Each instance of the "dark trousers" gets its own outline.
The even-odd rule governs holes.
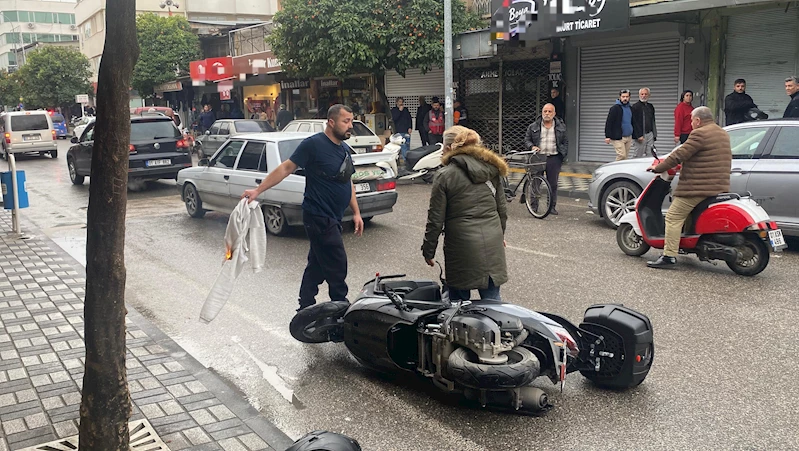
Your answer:
[[[340,222],[332,218],[312,215],[303,211],[303,222],[310,244],[307,265],[304,272],[300,289],[299,298],[300,307],[303,308],[316,303],[315,297],[318,293],[320,284],[326,281],[329,287],[329,296],[332,301],[345,301],[348,293],[348,288],[345,281],[347,274],[347,258],[342,237],[342,226]]]
[[[431,145],[441,143],[443,143],[443,135],[439,134],[428,133],[428,138],[430,146]]]
[[[430,144],[428,132],[424,130],[418,130],[420,137],[421,144],[422,146],[426,146]]]
[[[545,172],[546,177],[551,189],[552,203],[553,209],[557,202],[557,198],[559,174],[561,170],[563,161],[562,157],[559,155],[551,155],[547,157]]]
[[[689,136],[689,134],[681,134],[680,137],[680,142],[681,144],[686,142]]]

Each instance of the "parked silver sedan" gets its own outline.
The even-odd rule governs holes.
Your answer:
[[[273,132],[275,131],[268,122],[259,120],[241,119],[221,119],[214,122],[212,126],[199,138],[201,145],[201,158],[205,157],[209,157],[215,153],[218,148],[232,136],[244,133],[250,133]]]
[[[292,155],[301,141],[313,134],[309,133],[263,133],[243,134],[227,139],[210,159],[203,159],[200,166],[184,169],[178,173],[177,184],[189,215],[200,219],[209,210],[229,213],[233,211],[245,190],[256,187],[269,173]],[[377,215],[391,212],[397,200],[396,179],[390,164],[392,154],[381,152],[352,155],[355,171],[353,181],[362,217],[366,223]],[[301,168],[277,185],[261,194],[257,199],[263,207],[267,231],[275,235],[284,235],[290,227],[302,224],[302,205],[305,188],[305,175]],[[348,207],[343,220],[350,220],[353,214]]]
[[[730,136],[733,156],[731,171],[731,191],[742,195],[750,193],[753,199],[757,200],[776,222],[786,235],[799,236],[799,203],[796,199],[799,188],[799,120],[779,119],[744,123],[725,127]],[[645,171],[653,162],[652,156],[604,164],[595,171],[589,188],[590,208],[609,225],[615,228],[623,215],[634,209],[637,197],[651,180],[654,175]],[[677,184],[678,176],[673,182],[673,187]],[[668,206],[667,198],[664,208]]]

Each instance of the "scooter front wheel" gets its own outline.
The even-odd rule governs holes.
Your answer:
[[[637,234],[631,224],[627,223],[623,223],[617,228],[616,235],[617,243],[622,251],[627,255],[637,257],[643,255],[651,249],[650,245],[645,242],[642,237]]]

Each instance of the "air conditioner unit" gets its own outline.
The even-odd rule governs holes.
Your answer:
[[[28,23],[26,28],[33,29],[35,28],[35,24],[33,23]]]
[[[78,27],[74,24],[73,24],[71,25],[70,26],[70,30],[76,30],[77,28]]]

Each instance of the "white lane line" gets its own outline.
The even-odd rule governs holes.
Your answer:
[[[510,245],[505,248],[525,253],[557,259],[560,256],[553,254],[547,253],[533,250]],[[407,228],[412,228],[418,230],[425,231],[425,228],[411,224],[399,223],[400,226]]]

